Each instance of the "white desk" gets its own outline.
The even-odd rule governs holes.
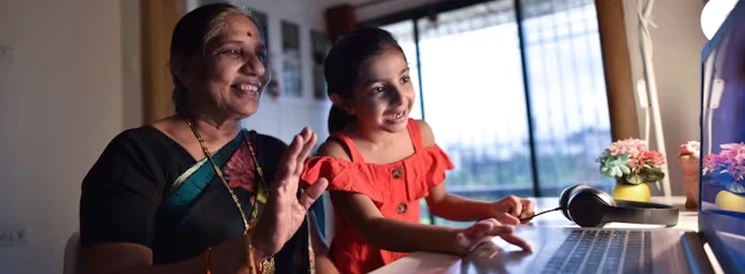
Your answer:
[[[450,273],[453,268],[460,263],[461,258],[456,256],[444,254],[424,252],[415,252],[404,258],[371,272],[370,274],[394,274]],[[670,229],[676,229],[692,231],[698,231],[698,212],[687,210],[683,207],[685,201],[685,197],[674,197],[670,198],[662,197],[653,197],[650,202],[674,205],[680,208],[680,215],[678,225]],[[556,211],[538,216],[534,219],[530,225],[537,226],[560,227],[579,227],[566,219],[560,211]],[[536,207],[536,212],[558,207],[558,198],[538,198],[534,200]],[[656,225],[624,224],[620,223],[609,223],[604,228],[658,228],[662,226]],[[501,238],[495,237],[493,241],[499,246],[505,246],[506,244]],[[717,273],[723,273],[717,262],[712,259],[712,263]],[[714,258],[707,244],[706,251],[710,258]],[[516,230],[520,235],[520,226]],[[529,243],[530,239],[526,238]]]

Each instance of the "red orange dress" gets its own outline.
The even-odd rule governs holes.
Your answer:
[[[325,156],[312,157],[306,163],[301,179],[305,182],[315,182],[318,178],[323,177],[329,180],[328,191],[342,191],[364,194],[372,200],[385,218],[416,223],[420,221],[420,199],[427,196],[431,188],[444,182],[446,171],[453,169],[453,164],[443,150],[436,145],[423,147],[420,131],[415,120],[409,119],[407,127],[415,149],[414,154],[402,160],[387,164],[366,163],[353,142],[349,137],[340,132],[331,136],[346,145],[351,155],[351,161]],[[339,271],[352,274],[367,273],[403,257],[408,254],[382,250],[365,241],[361,235],[345,216],[335,208],[335,235],[330,248],[330,253]]]

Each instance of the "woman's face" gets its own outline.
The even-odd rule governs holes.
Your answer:
[[[186,74],[188,79],[184,79],[188,89],[196,101],[190,103],[201,111],[208,111],[224,117],[246,118],[257,111],[260,96],[271,77],[266,65],[266,49],[258,28],[246,15],[236,14],[228,17],[224,26],[217,36],[205,47],[205,58],[191,65]]]
[[[415,94],[413,86],[410,80],[408,64],[401,51],[393,47],[389,47],[370,59],[361,66],[357,82],[353,91],[353,102],[350,111],[357,116],[359,124],[364,127],[380,129],[390,132],[395,132],[405,129],[407,124],[409,115],[415,100]]]

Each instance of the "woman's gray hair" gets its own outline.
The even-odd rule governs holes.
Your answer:
[[[216,38],[228,23],[228,18],[232,15],[239,14],[248,17],[258,28],[262,39],[266,40],[266,33],[264,33],[263,27],[251,14],[250,10],[243,8],[239,8],[230,4],[224,3],[217,3],[204,5],[188,13],[180,19],[174,29],[171,41],[169,67],[172,77],[174,88],[172,95],[172,99],[177,113],[183,114],[188,103],[188,91],[184,84],[176,77],[186,64],[196,58],[205,58],[209,56],[206,50],[208,44]]]

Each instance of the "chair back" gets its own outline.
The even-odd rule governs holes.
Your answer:
[[[324,223],[324,236],[328,244],[330,244],[335,234],[335,218],[333,206],[330,197],[330,193],[326,192],[320,197],[323,201]]]

